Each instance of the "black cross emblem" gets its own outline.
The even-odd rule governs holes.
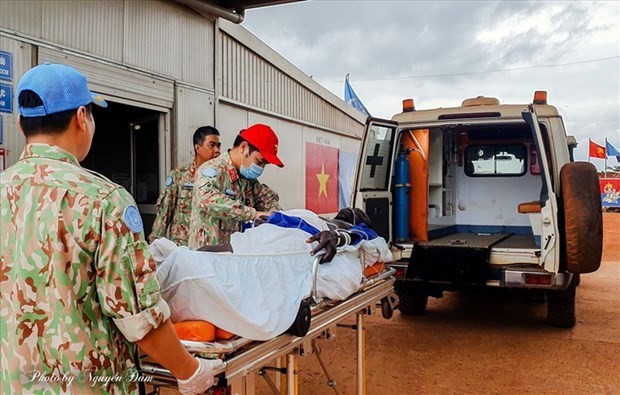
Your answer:
[[[383,162],[383,156],[378,156],[379,151],[380,147],[380,144],[375,144],[373,156],[368,156],[366,161],[366,165],[371,165],[371,167],[370,178],[374,178],[375,175],[375,171],[377,166],[381,166]]]

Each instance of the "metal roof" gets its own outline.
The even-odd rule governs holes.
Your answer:
[[[182,4],[192,9],[199,14],[207,18],[216,17],[221,17],[236,23],[241,23],[245,17],[245,10],[248,9],[302,1],[303,0],[172,0],[178,3]]]
[[[246,9],[262,7],[281,4],[297,2],[302,0],[210,0],[209,3],[213,3],[221,7],[232,10],[233,9]]]

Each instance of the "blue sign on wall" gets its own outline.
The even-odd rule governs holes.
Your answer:
[[[0,51],[0,80],[5,80],[12,81],[13,77],[12,58],[12,54],[4,51]]]
[[[13,112],[13,89],[12,85],[0,84],[0,112],[4,112],[11,113]]]

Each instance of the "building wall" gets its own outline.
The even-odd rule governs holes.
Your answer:
[[[365,117],[316,82],[242,27],[224,20],[218,21],[219,35],[217,55],[222,68],[218,75],[218,92],[220,101],[255,109],[274,116],[287,118],[326,131],[360,139]]]
[[[0,49],[13,54],[14,79],[10,82],[15,91],[19,77],[29,68],[46,61],[71,64],[87,75],[93,90],[104,94],[109,100],[160,111],[165,115],[164,140],[161,182],[170,168],[185,164],[193,158],[192,135],[197,126],[212,124],[220,130],[224,147],[229,147],[240,130],[258,121],[271,125],[281,138],[281,156],[287,165],[284,169],[268,169],[261,179],[276,189],[286,189],[287,193],[281,193],[284,207],[304,207],[305,143],[310,141],[351,152],[357,152],[365,118],[274,51],[241,26],[221,19],[208,19],[173,1],[155,0],[66,1],[50,0],[0,0]],[[4,141],[1,147],[8,150],[7,166],[16,162],[25,141],[16,127],[16,102],[13,114],[2,113],[4,129]]]
[[[216,43],[216,62],[220,66],[216,74],[218,100],[216,114],[218,129],[235,134],[246,126],[256,123],[265,123],[273,127],[280,139],[279,155],[285,164],[283,169],[268,165],[260,180],[279,191],[281,204],[285,209],[306,207],[306,143],[328,146],[350,153],[358,153],[365,117],[316,82],[242,27],[224,20],[218,20],[219,38]],[[222,145],[230,145],[235,136],[224,136]]]
[[[8,167],[16,162],[19,158],[25,144],[25,138],[19,130],[17,125],[18,119],[18,112],[16,101],[12,100],[13,113],[0,112],[0,120],[3,131],[2,141],[0,148],[5,149],[4,158],[0,158],[0,161],[4,161],[4,166]],[[0,35],[0,51],[12,53],[12,70],[13,72],[12,81],[0,80],[0,87],[6,86],[10,86],[14,93],[17,86],[17,80],[30,66],[32,46]]]

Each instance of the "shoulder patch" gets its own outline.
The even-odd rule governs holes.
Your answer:
[[[138,233],[143,231],[143,223],[139,212],[136,206],[131,205],[126,207],[123,213],[123,218],[122,216],[123,221],[128,228],[134,233]]]
[[[217,170],[211,167],[207,167],[202,171],[202,175],[206,177],[214,177],[218,175]]]
[[[173,181],[173,180],[172,176],[168,176],[165,181],[166,188],[167,187],[168,187],[172,185]]]

